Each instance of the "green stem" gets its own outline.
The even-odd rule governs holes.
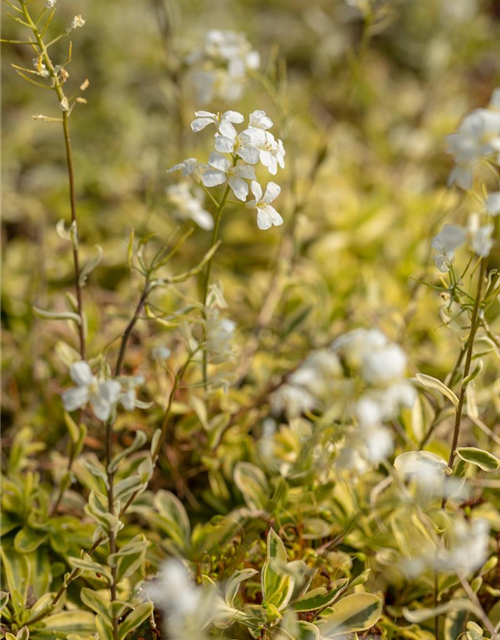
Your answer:
[[[112,424],[109,419],[106,425],[105,456],[106,458],[106,468],[108,483],[108,510],[111,515],[115,516],[114,501],[114,472],[110,470],[110,465],[112,458]],[[117,566],[111,566],[112,583],[110,588],[111,594],[111,603],[117,601],[117,587],[116,583],[117,573]],[[109,535],[110,554],[116,553],[116,539],[114,531],[110,530]],[[113,616],[112,622],[113,630],[113,640],[117,640],[118,636],[118,622],[117,618]]]
[[[487,260],[482,258],[478,278],[477,289],[471,321],[471,326],[469,335],[465,362],[458,404],[456,409],[453,435],[448,464],[450,468],[452,467],[459,439],[462,414],[466,391],[468,385],[465,381],[469,374],[471,366],[475,336],[479,325],[479,311],[481,299],[483,283],[487,265]],[[442,505],[442,509],[446,504],[447,498],[443,496]]]
[[[227,185],[221,201],[218,206],[215,216],[215,221],[212,236],[210,248],[213,248],[217,242],[222,214],[231,188]],[[205,321],[207,319],[206,306],[208,294],[213,257],[212,255],[206,265],[202,288],[202,301],[204,308],[203,313]],[[207,383],[208,377],[207,375],[208,363],[206,347],[203,351],[202,362],[203,381],[205,390],[207,390]],[[203,334],[203,342],[205,342],[206,334],[206,330],[204,327]]]

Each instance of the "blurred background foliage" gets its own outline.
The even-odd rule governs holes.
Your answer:
[[[442,325],[438,312],[442,299],[436,291],[418,282],[437,283],[439,275],[430,259],[430,239],[446,216],[467,217],[476,203],[445,186],[451,162],[445,153],[445,139],[468,110],[487,103],[493,87],[500,85],[500,3],[496,0],[382,0],[375,2],[375,18],[368,21],[354,4],[338,0],[230,0],[226,1],[124,0],[59,0],[52,33],[62,32],[75,14],[83,14],[86,26],[72,34],[73,50],[68,86],[76,89],[88,78],[87,105],[77,105],[70,121],[75,158],[80,238],[85,258],[94,255],[94,244],[102,245],[105,257],[84,290],[91,356],[117,349],[117,337],[134,310],[141,282],[126,268],[126,249],[132,227],[138,236],[157,232],[156,243],[165,244],[179,224],[183,230],[192,224],[178,220],[164,190],[178,179],[165,170],[188,156],[207,157],[211,136],[195,136],[188,127],[197,104],[184,58],[200,44],[208,27],[243,31],[261,56],[261,75],[251,78],[239,103],[207,105],[213,111],[266,109],[287,147],[287,168],[278,178],[284,190],[277,204],[286,226],[261,233],[248,210],[228,206],[222,221],[223,244],[216,256],[213,275],[222,282],[231,318],[238,323],[238,343],[244,349],[265,298],[276,278],[283,278],[283,296],[270,323],[261,334],[261,350],[237,394],[241,400],[255,384],[264,386],[277,367],[297,363],[309,349],[354,326],[377,326],[403,346],[411,359],[411,372],[421,371],[443,379],[453,365],[460,340]],[[64,292],[73,286],[71,254],[55,230],[56,221],[69,218],[66,171],[60,126],[31,119],[36,114],[57,116],[52,94],[24,82],[10,65],[31,66],[31,54],[26,46],[3,46],[2,69],[3,97],[3,393],[2,404],[3,441],[8,446],[18,429],[28,424],[47,446],[47,467],[67,439],[59,395],[68,378],[57,344],[62,340],[75,341],[65,324],[35,319],[31,307],[62,309]],[[146,374],[151,397],[162,400],[164,389],[148,365],[154,345],[166,344],[175,355],[180,337],[166,326],[152,320],[138,323],[127,359],[130,372]],[[169,268],[176,273],[197,263],[209,246],[209,233],[197,228]],[[155,296],[155,305],[169,314],[197,296],[195,282]],[[293,267],[276,262],[283,237],[293,239]],[[17,25],[4,18],[4,38],[20,37]],[[492,368],[485,392],[500,404]],[[53,46],[56,60],[67,58],[67,39]],[[86,443],[90,450],[100,448],[100,434],[91,429]],[[264,77],[278,82],[278,95],[269,95]],[[147,420],[156,421],[159,415],[152,411]]]

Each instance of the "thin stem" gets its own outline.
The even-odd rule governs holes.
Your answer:
[[[60,105],[67,101],[57,72],[48,53],[47,48],[43,40],[43,35],[33,21],[29,13],[26,2],[22,2],[22,11],[26,21],[26,26],[31,29],[35,37],[41,56],[53,82],[53,88],[57,95]],[[77,226],[76,196],[73,157],[69,127],[69,112],[63,110],[62,115],[62,123],[66,154],[66,160],[69,184],[69,189],[71,216],[71,221]],[[83,318],[83,307],[82,288],[80,282],[80,268],[78,247],[76,243],[73,243],[73,257],[75,277],[75,284],[78,312],[82,321],[78,326],[79,338],[79,349],[82,360],[86,359],[85,329]]]
[[[216,212],[215,219],[210,248],[213,248],[217,242],[222,215],[230,190],[229,184],[227,185],[224,194]],[[206,306],[210,281],[211,270],[213,258],[213,253],[206,265],[202,288],[202,301],[204,308],[203,312],[205,321],[207,317],[206,310]],[[204,388],[207,389],[207,384],[208,378],[207,373],[208,365],[207,352],[204,348],[202,359],[202,367]],[[203,334],[204,342],[206,337],[206,330],[205,328]],[[232,163],[235,164],[236,160]]]
[[[133,316],[123,333],[118,357],[115,369],[115,376],[119,376],[121,372],[126,351],[128,341],[134,327],[138,320],[150,292],[149,279],[147,276],[146,278],[145,286]]]
[[[478,319],[483,283],[487,265],[487,261],[483,258],[479,271],[477,289],[471,321],[471,326],[469,335],[465,362],[458,404],[456,409],[453,435],[448,464],[450,468],[452,467],[459,439],[462,414],[467,386],[466,378],[469,376],[472,359],[475,336],[479,325]],[[446,505],[447,498],[443,496],[442,507]]]
[[[114,471],[109,470],[112,457],[112,424],[109,419],[106,425],[106,438],[105,442],[106,462],[106,469],[108,481],[108,507],[109,513],[113,516],[115,515],[114,502]],[[116,586],[117,566],[111,566],[112,583],[110,588],[111,594],[111,600],[113,604],[117,599],[117,590]],[[110,554],[116,553],[116,540],[114,531],[110,530],[109,535]],[[117,618],[113,616],[112,622],[113,626],[113,639],[117,640],[118,636],[118,622]]]

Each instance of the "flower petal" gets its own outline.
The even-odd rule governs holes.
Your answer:
[[[271,221],[274,226],[279,226],[283,224],[283,219],[281,215],[277,212],[273,206],[268,204],[264,207],[261,208],[269,217]]]
[[[70,376],[75,383],[80,386],[84,385],[88,385],[92,383],[94,377],[90,368],[87,362],[83,361],[79,361],[72,364],[70,368]]]
[[[219,153],[217,152],[212,152],[209,157],[208,164],[212,167],[221,171],[226,172],[231,166],[230,161]]]
[[[226,173],[222,171],[215,169],[211,169],[206,171],[202,177],[203,184],[207,187],[213,187],[225,183],[227,178]]]
[[[238,177],[231,177],[228,181],[229,185],[231,188],[235,196],[241,201],[245,201],[249,191],[248,184],[242,179]]]
[[[192,121],[191,124],[191,128],[194,132],[198,132],[202,130],[211,124],[215,124],[213,119],[202,117],[204,118],[198,118]]]
[[[250,186],[252,193],[255,197],[257,202],[260,202],[262,198],[263,191],[261,185],[256,181],[252,181]]]
[[[215,138],[215,148],[218,152],[225,153],[232,153],[234,150],[234,141],[235,140],[223,135],[217,135]]]
[[[75,388],[70,389],[62,394],[62,399],[65,410],[69,412],[77,409],[82,407],[88,402],[89,398],[89,389],[85,386],[73,387]]]
[[[271,181],[267,185],[265,193],[262,199],[262,203],[268,204],[274,201],[279,195],[281,191],[281,187],[277,184]]]

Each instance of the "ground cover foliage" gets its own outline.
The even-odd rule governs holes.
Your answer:
[[[250,639],[307,640],[370,638],[428,640],[488,640],[500,637],[500,383],[499,258],[500,182],[500,11],[495,0],[235,0],[231,2],[95,0],[4,0],[2,44],[3,121],[2,452],[2,579],[0,632],[9,640]]]

